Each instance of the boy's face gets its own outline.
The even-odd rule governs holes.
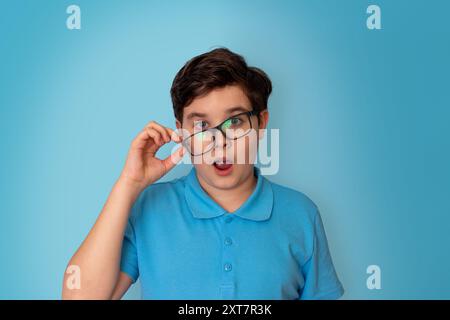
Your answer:
[[[176,125],[178,129],[183,129],[184,138],[196,132],[215,127],[227,119],[232,118],[221,127],[224,131],[238,128],[233,132],[246,132],[249,123],[252,129],[249,133],[235,140],[226,139],[220,131],[216,131],[214,136],[215,146],[201,155],[191,156],[192,162],[196,168],[199,178],[212,187],[220,189],[233,189],[247,180],[253,173],[253,165],[257,149],[258,141],[261,137],[259,130],[266,128],[268,117],[267,109],[259,114],[260,121],[258,126],[258,115],[250,115],[250,122],[244,123],[249,118],[245,115],[234,118],[232,117],[247,111],[252,111],[252,107],[248,98],[239,85],[231,85],[215,89],[204,96],[195,98],[183,111],[183,120],[181,124],[177,119]],[[202,139],[212,139],[208,134],[203,134]]]

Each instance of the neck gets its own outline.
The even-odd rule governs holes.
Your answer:
[[[201,186],[209,196],[223,208],[227,211],[231,213],[235,211],[249,198],[253,191],[257,183],[257,179],[254,174],[253,166],[251,172],[248,178],[244,179],[242,183],[231,189],[220,189],[209,185],[200,178],[199,182]]]

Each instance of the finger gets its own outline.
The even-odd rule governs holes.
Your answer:
[[[133,148],[142,149],[142,150],[147,148],[147,143],[149,142],[151,143],[151,147],[156,147],[155,151],[163,144],[162,139],[157,131],[148,128],[144,128],[139,134],[133,142],[132,145]]]
[[[182,140],[182,139],[178,132],[168,127],[165,127],[155,122],[154,121],[151,125],[156,128],[160,128],[162,131],[166,132],[168,136],[168,141],[166,142],[173,141],[176,143],[180,143]]]
[[[178,143],[182,141],[181,135],[180,137],[179,132],[167,127],[165,127],[165,128],[168,132],[170,136],[171,140],[177,143]]]
[[[150,139],[153,139],[149,134],[146,129],[142,129],[132,142],[131,146],[134,148],[142,149],[145,148],[145,147],[147,143]]]
[[[171,140],[175,142],[176,143],[180,143],[182,140],[181,136],[177,133],[179,132],[173,130],[169,128],[166,128],[170,130],[170,136]]]
[[[148,133],[153,139],[158,146],[162,146],[165,143],[163,137],[162,137],[160,132],[154,129],[148,127],[144,129],[148,132]]]
[[[165,142],[167,143],[171,141],[170,133],[168,129],[168,128],[165,127],[156,122],[152,122],[149,127],[153,129],[159,131],[162,136]]]
[[[181,145],[178,149],[169,156],[163,160],[162,160],[167,172],[173,168],[183,157],[185,152],[185,148],[182,146]]]
[[[167,137],[166,143],[172,141],[176,143],[177,143],[181,142],[181,138],[177,133],[177,132],[170,128],[162,126],[157,127],[159,128],[164,132],[164,136]]]

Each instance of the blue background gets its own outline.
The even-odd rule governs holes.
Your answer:
[[[245,56],[249,64],[261,67],[270,75],[275,88],[270,100],[270,128],[281,128],[280,171],[270,180],[301,190],[313,199],[321,210],[336,268],[346,290],[345,299],[450,299],[450,184],[449,111],[450,3],[446,1],[312,1],[19,1],[0,1],[0,198],[0,299],[60,299],[63,274],[66,264],[93,224],[123,166],[130,142],[140,129],[151,119],[174,128],[169,88],[175,74],[189,58],[218,46],[225,46]],[[368,30],[366,8],[371,4],[380,5],[382,14],[382,30]],[[71,3],[81,6],[81,30],[67,30],[66,9]],[[381,266],[381,290],[368,290],[366,268],[372,264]],[[187,172],[189,165],[181,165],[163,179],[171,179]],[[139,286],[133,286],[126,298],[139,298]]]

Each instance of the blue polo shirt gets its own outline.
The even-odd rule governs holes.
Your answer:
[[[317,207],[307,196],[300,192],[271,182],[261,174],[259,168],[253,167],[257,182],[254,191],[241,207],[231,214],[215,202],[202,188],[193,167],[187,175],[168,182],[161,182],[150,185],[140,194],[131,211],[123,242],[121,262],[121,268],[134,282],[140,277],[142,297],[146,299],[337,299],[345,292],[336,274],[329,251],[323,224]]]

